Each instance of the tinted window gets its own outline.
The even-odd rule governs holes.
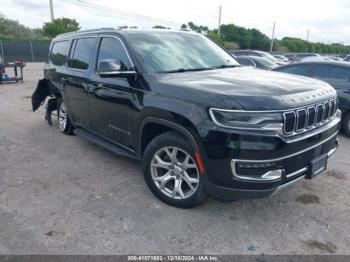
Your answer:
[[[333,70],[332,75],[332,79],[343,81],[349,81],[350,79],[350,68],[338,67],[334,67]]]
[[[349,81],[350,77],[350,68],[328,65],[317,65],[314,67],[313,74],[314,78],[318,78],[326,80]]]
[[[74,68],[85,70],[89,67],[89,63],[90,57],[93,47],[94,42],[95,38],[83,38],[75,40],[74,41],[72,46],[74,48],[72,53],[70,56],[69,67]]]
[[[105,37],[101,41],[98,58],[98,64],[101,60],[108,59],[116,59],[120,61],[121,61],[125,68],[124,70],[127,70],[131,68],[131,65],[129,59],[125,50],[122,44],[118,39],[109,37]]]
[[[331,66],[325,65],[315,65],[314,67],[312,76],[316,78],[325,79],[329,79],[331,78],[332,68]]]
[[[50,61],[55,65],[59,66],[63,66],[65,63],[67,58],[68,52],[68,41],[63,41],[59,42],[55,42],[53,45],[50,56]]]
[[[280,68],[275,71],[281,72],[293,74],[305,76],[307,76],[309,71],[311,67],[311,65],[296,65],[292,66],[289,66]]]

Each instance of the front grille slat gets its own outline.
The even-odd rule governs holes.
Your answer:
[[[284,133],[287,135],[292,135],[292,134],[304,131],[306,129],[310,129],[322,125],[332,119],[335,115],[337,111],[337,103],[336,99],[331,99],[322,103],[314,104],[316,105],[305,108],[301,108],[291,111],[285,112],[283,113],[284,119]]]
[[[306,110],[308,111],[308,115],[307,128],[309,128],[314,125],[315,121],[316,111],[315,107],[310,107]]]
[[[329,102],[325,102],[323,106],[324,106],[324,110],[323,114],[322,121],[324,121],[328,120],[330,108]]]
[[[321,123],[323,115],[323,106],[322,104],[318,104],[317,106],[316,104],[316,119],[315,124],[317,125]]]
[[[300,109],[302,110],[297,110],[297,122],[296,131],[299,131],[305,128],[306,122],[306,110],[304,109]]]
[[[296,115],[295,112],[286,112],[288,113],[284,113],[284,132],[287,134],[294,132],[295,128],[296,119]]]

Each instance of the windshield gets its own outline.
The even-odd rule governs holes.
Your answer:
[[[279,61],[275,58],[275,57],[270,54],[265,52],[261,52],[260,54],[265,58],[268,60],[272,61],[270,62],[275,62],[275,63]]]
[[[150,73],[155,73],[176,72],[214,69],[214,68],[235,66],[239,65],[234,58],[204,36],[197,34],[178,32],[151,32],[139,33],[130,33],[126,35],[129,43],[134,50],[146,71]]]
[[[273,68],[277,66],[276,63],[273,62],[267,59],[263,58],[260,57],[260,58],[255,59],[261,64],[269,68]]]

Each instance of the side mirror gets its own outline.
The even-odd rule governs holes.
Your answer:
[[[107,59],[99,62],[98,67],[98,73],[102,76],[111,76],[120,73],[122,66],[121,62],[115,59]]]
[[[120,61],[116,59],[104,59],[106,60],[101,60],[98,65],[98,70],[97,68],[98,74],[102,77],[109,77],[126,74],[135,74],[135,71],[127,71],[126,66]]]

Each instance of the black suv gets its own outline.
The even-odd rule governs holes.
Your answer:
[[[337,108],[336,91],[327,83],[317,80],[240,66],[232,56],[205,37],[196,33],[164,30],[129,30],[99,29],[60,35],[52,41],[49,58],[44,70],[45,78],[40,80],[32,99],[34,111],[48,96],[46,117],[51,123],[51,112],[57,108],[59,127],[64,134],[77,134],[118,154],[142,160],[145,180],[151,191],[164,202],[179,207],[193,207],[200,203],[208,193],[223,200],[266,197],[298,180],[306,178],[310,179],[326,170],[328,158],[336,151],[340,112]]]

